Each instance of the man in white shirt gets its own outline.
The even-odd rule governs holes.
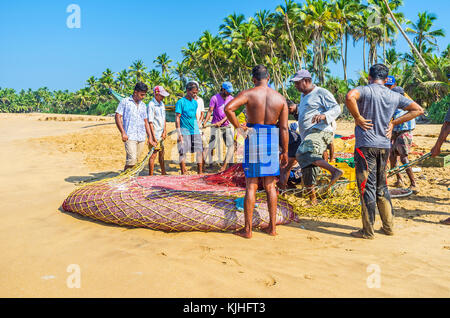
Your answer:
[[[124,170],[131,169],[135,166],[144,147],[148,136],[149,136],[148,143],[153,145],[153,141],[151,137],[148,122],[148,117],[145,104],[141,101],[147,96],[148,87],[143,83],[137,83],[133,95],[122,100],[117,108],[115,118],[116,125],[120,132],[125,146],[126,156],[126,162]]]
[[[159,161],[161,169],[161,174],[166,175],[164,160],[164,147],[163,142],[167,136],[166,119],[165,106],[163,102],[164,98],[171,95],[161,86],[156,86],[154,89],[154,97],[149,104],[147,109],[148,119],[151,135],[153,139],[157,144],[154,148],[154,151],[152,155],[149,160],[149,175],[152,176],[154,171],[154,162],[159,152]]]

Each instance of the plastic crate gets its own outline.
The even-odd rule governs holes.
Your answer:
[[[430,158],[422,162],[424,163],[420,164],[424,167],[446,167],[450,165],[450,152],[442,152],[440,155],[434,158]]]
[[[341,178],[344,178],[351,182],[347,185],[348,190],[353,190],[357,188],[356,179],[356,173],[355,168],[351,168],[347,163],[343,162],[344,163],[332,163],[333,166],[343,171],[343,174]]]

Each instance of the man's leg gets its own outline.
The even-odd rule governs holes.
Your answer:
[[[128,141],[124,143],[125,147],[126,155],[126,163],[124,169],[124,171],[134,168],[137,162],[137,142],[129,140]]]
[[[377,205],[381,220],[383,225],[382,228],[383,232],[388,235],[393,235],[394,223],[393,209],[392,205],[389,191],[387,186],[386,171],[386,167],[389,154],[389,149],[379,149],[379,153],[377,157],[377,190],[376,194],[377,198]]]
[[[276,185],[276,177],[271,176],[263,178],[264,186],[267,197],[268,207],[270,219],[269,227],[263,230],[263,231],[272,236],[277,236],[276,229],[277,204],[278,200]]]
[[[288,158],[288,163],[287,167],[283,169],[282,167],[280,175],[280,180],[278,184],[278,187],[283,190],[287,189],[287,185],[290,173],[292,169],[297,162],[298,161],[294,158]]]
[[[161,174],[163,175],[167,175],[165,168],[165,160],[164,162],[165,154],[164,148],[163,146],[159,152],[159,162],[161,169]]]
[[[158,152],[154,152],[151,156],[149,160],[149,176],[153,176],[154,172],[154,166],[155,160],[158,154]]]
[[[226,154],[225,161],[222,167],[219,172],[223,172],[224,171],[228,168],[228,164],[233,162],[234,151],[234,147],[233,132],[231,128],[226,128],[222,135],[224,143],[227,149]]]
[[[326,161],[322,159],[323,160],[318,160],[313,163],[316,166],[324,169],[330,172],[331,176],[331,178],[330,182],[327,187],[326,191],[328,191],[338,180],[342,175],[343,171],[337,168],[332,166]]]
[[[216,142],[218,138],[217,133],[218,131],[219,130],[214,127],[211,127],[211,134],[205,157],[206,161],[206,163],[210,166],[212,165],[213,161],[213,151],[216,145]]]
[[[376,149],[368,148],[357,148],[355,152],[355,161],[356,177],[361,199],[362,221],[363,228],[359,231],[351,233],[352,236],[360,238],[370,239],[374,239],[374,231],[373,227],[375,220],[375,216],[377,208],[377,200],[376,196],[377,190],[377,166]]]
[[[314,206],[318,204],[315,186],[316,184],[317,175],[319,174],[320,170],[320,169],[312,165],[309,166],[302,169],[302,175],[303,183],[305,187],[307,190],[307,194],[310,198],[311,204],[311,206]]]
[[[246,178],[246,193],[244,201],[244,210],[245,224],[245,228],[235,233],[242,237],[249,239],[252,237],[252,223],[253,213],[255,205],[256,199],[256,192],[258,188],[258,182],[259,178]]]

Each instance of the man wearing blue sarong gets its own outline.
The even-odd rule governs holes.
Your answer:
[[[270,219],[269,227],[264,231],[273,236],[276,236],[276,223],[277,201],[276,179],[280,174],[280,158],[283,169],[287,164],[288,160],[288,109],[286,99],[273,89],[268,87],[269,76],[266,66],[258,65],[252,71],[253,80],[255,88],[241,92],[235,99],[229,102],[225,108],[226,117],[240,133],[247,136],[245,143],[245,152],[243,165],[246,178],[246,193],[244,205],[245,223],[245,228],[235,234],[247,238],[252,238],[252,220],[259,180],[262,179],[267,196]],[[241,126],[234,112],[245,104],[248,122],[246,126]],[[279,152],[279,140],[281,140],[281,156]],[[279,129],[275,126],[279,123]]]

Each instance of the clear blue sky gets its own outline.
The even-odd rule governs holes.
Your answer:
[[[230,0],[226,1],[210,0],[169,0],[163,1],[145,0],[38,0],[0,1],[0,87],[9,87],[17,90],[30,88],[35,89],[46,86],[51,90],[60,89],[73,91],[83,87],[90,76],[100,77],[102,72],[108,67],[115,72],[128,68],[135,59],[142,59],[148,67],[153,67],[154,58],[165,51],[175,62],[182,59],[181,50],[186,43],[197,40],[205,29],[217,34],[218,27],[226,16],[235,12],[251,16],[257,11],[263,9],[273,9],[284,0]],[[444,28],[448,36],[438,41],[442,49],[450,42],[450,2],[446,0],[404,0],[404,6],[401,10],[407,18],[415,21],[419,11],[427,11],[437,14],[436,28]],[[362,68],[362,48],[359,44],[354,48],[350,44],[349,51],[349,77],[356,77],[356,72]],[[67,29],[66,22],[68,15],[66,8],[73,3],[81,7],[81,29]],[[397,50],[403,52],[408,50],[406,41],[398,35]],[[342,76],[342,68],[340,64],[331,67],[334,75]]]

